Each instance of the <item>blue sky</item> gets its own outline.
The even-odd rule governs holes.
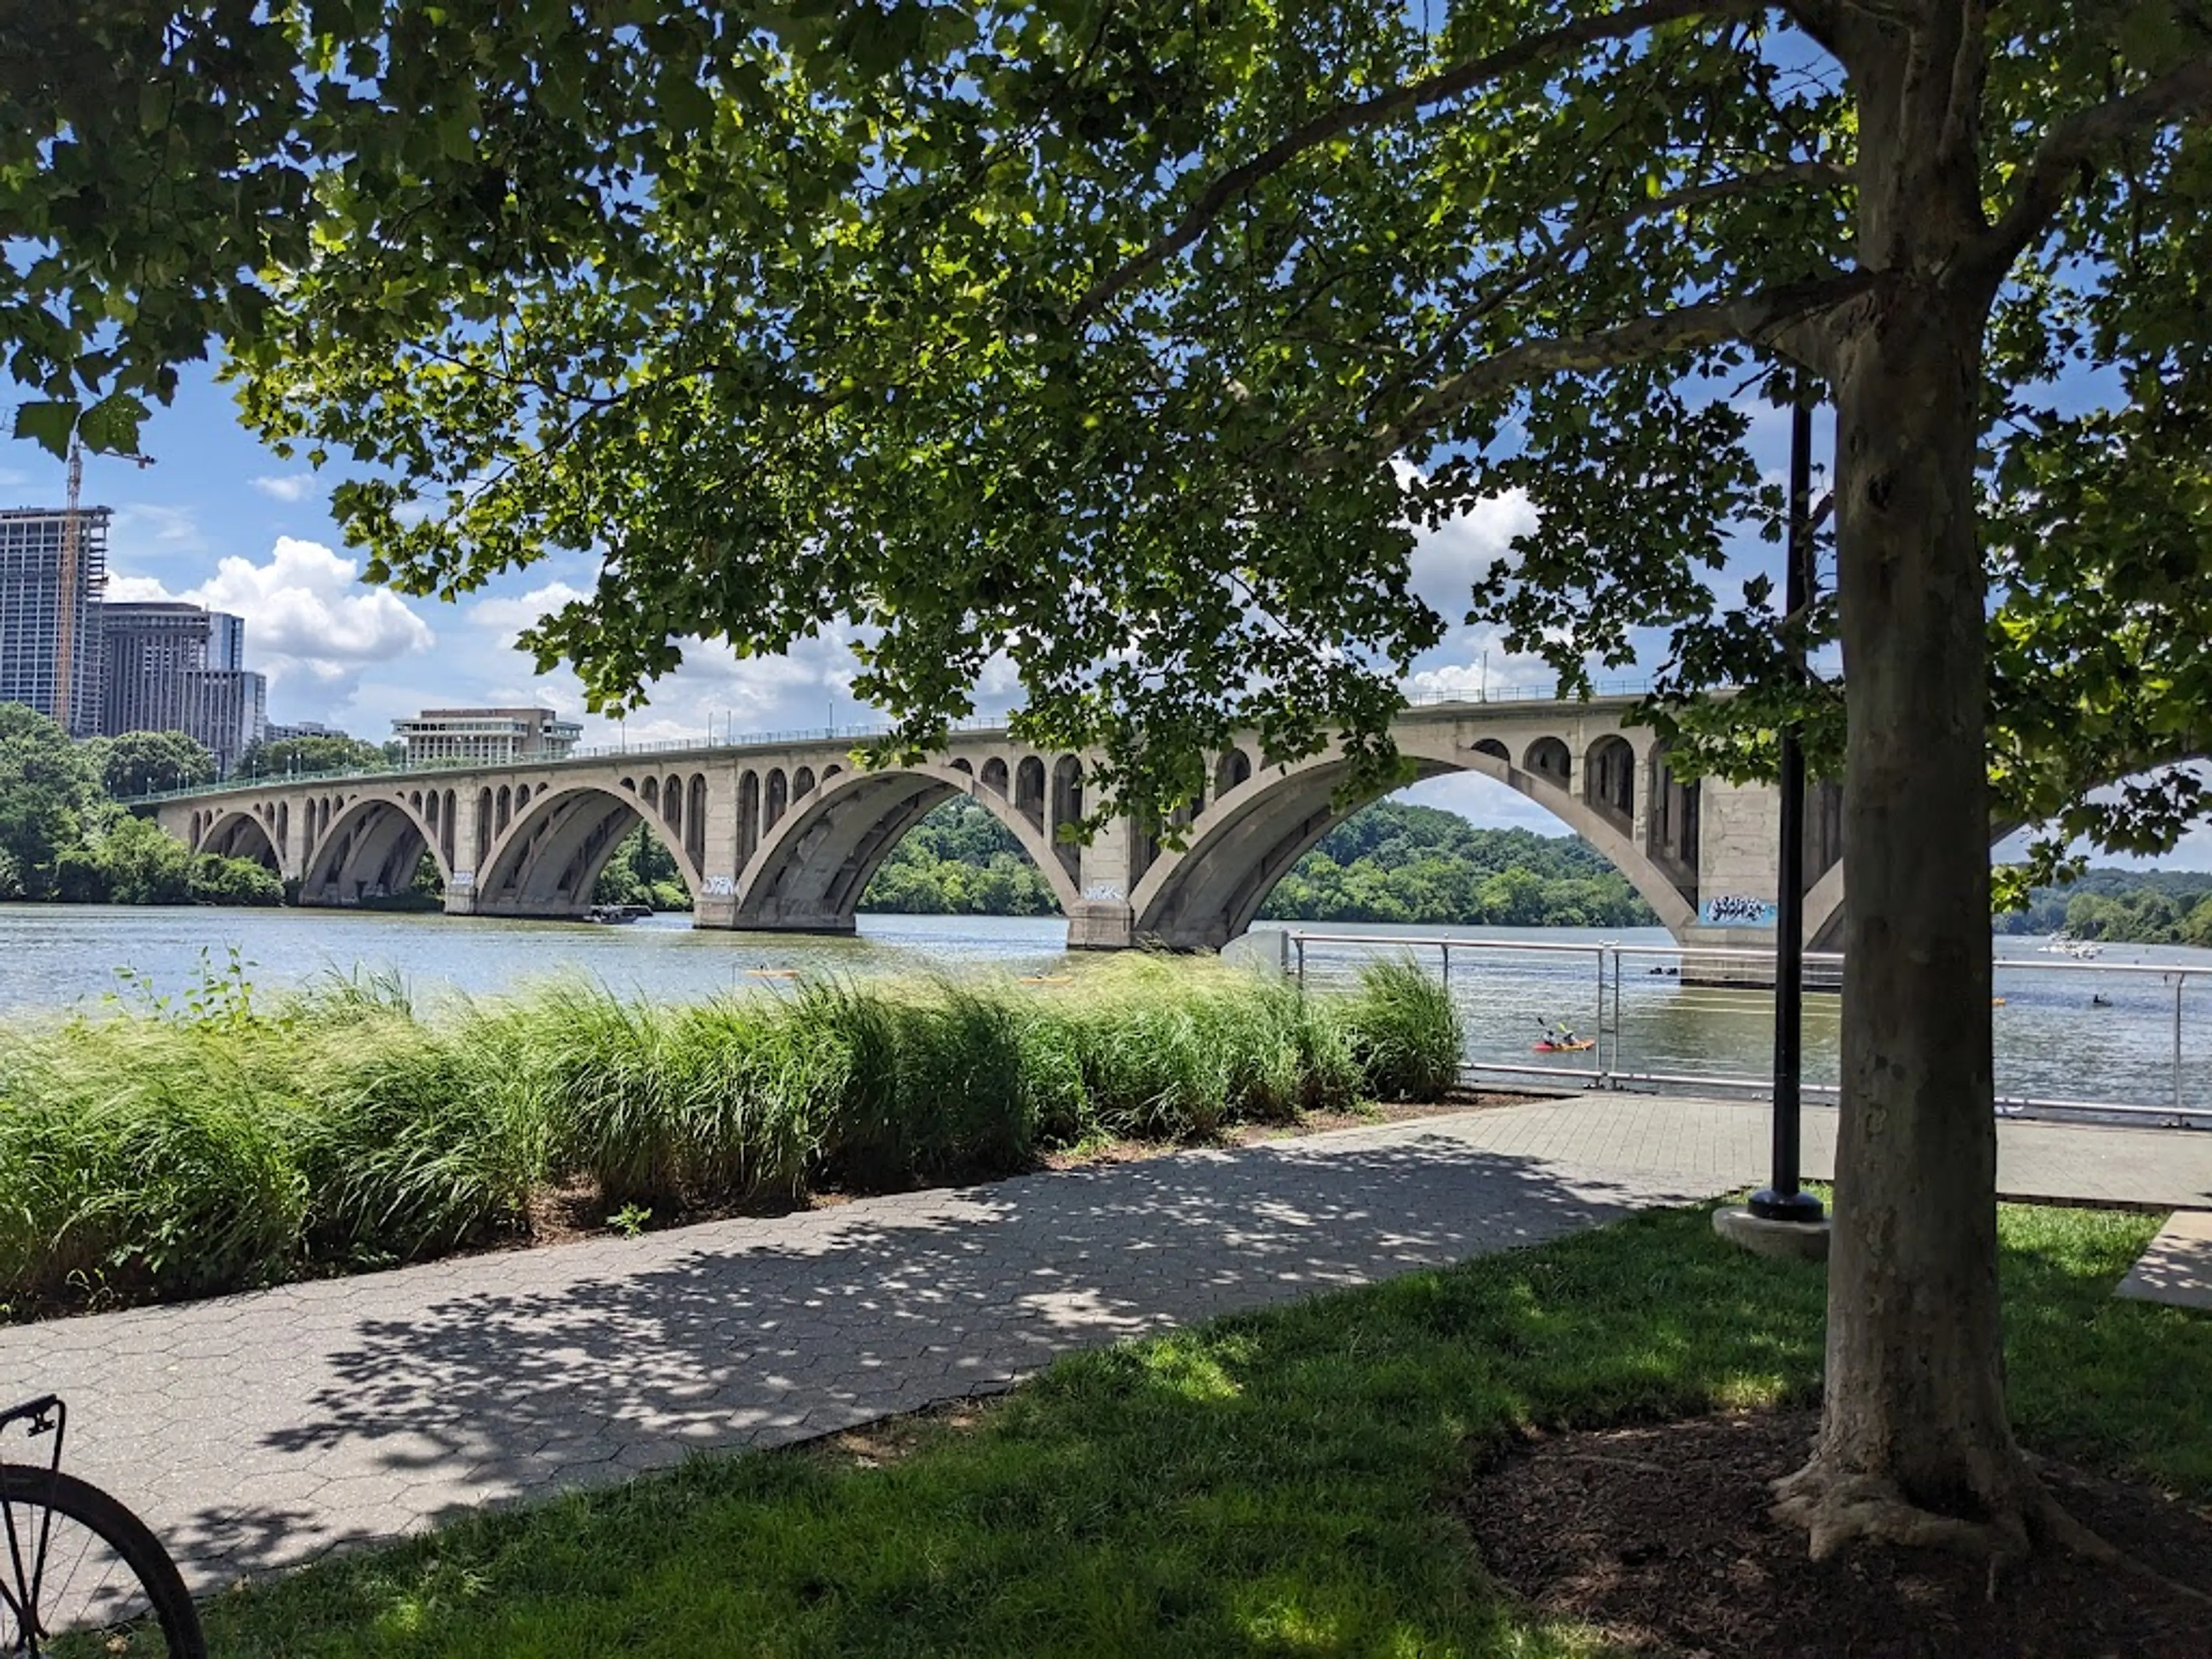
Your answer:
[[[229,394],[204,366],[188,373],[176,401],[148,423],[141,447],[157,464],[143,470],[112,458],[87,457],[85,500],[116,509],[110,542],[111,594],[119,598],[185,597],[246,617],[246,665],[269,674],[271,720],[322,721],[375,740],[388,736],[392,720],[428,706],[538,702],[583,720],[586,742],[614,740],[614,724],[584,713],[580,687],[566,670],[542,677],[513,644],[517,632],[543,610],[590,586],[597,572],[583,556],[557,556],[458,603],[410,599],[364,584],[326,509],[329,481],[273,455],[238,424]],[[787,659],[741,662],[720,647],[696,652],[627,725],[632,740],[784,729],[870,719],[848,695],[853,661],[842,641],[825,636]],[[1527,520],[1526,506],[1507,499],[1425,538],[1415,556],[1414,587],[1444,615],[1463,615],[1467,588]],[[1470,695],[1485,682],[1493,688],[1548,684],[1542,665],[1507,654],[1492,631],[1461,627],[1414,665],[1413,692]],[[1489,780],[1470,775],[1429,781],[1404,796],[1461,811],[1477,823],[1559,833],[1565,828],[1537,805]],[[0,504],[56,505],[66,490],[63,467],[27,442],[0,444]],[[1788,440],[1784,411],[1759,410],[1753,443],[1763,464],[1779,475]],[[2163,866],[2212,869],[2212,829],[2200,827]],[[978,699],[983,713],[1001,713],[1019,694],[1009,672],[988,678]],[[1777,556],[1755,543],[1732,581]]]

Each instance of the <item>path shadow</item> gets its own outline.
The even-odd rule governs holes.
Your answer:
[[[255,1509],[250,1479],[237,1482],[240,1499],[169,1518],[174,1548],[216,1579],[306,1559],[339,1541],[389,1534],[455,1510],[606,1480],[680,1461],[690,1450],[780,1444],[960,1395],[1000,1391],[1060,1352],[1547,1239],[1701,1191],[1481,1152],[1446,1133],[1429,1132],[1376,1146],[1293,1142],[1025,1176],[982,1188],[872,1200],[774,1221],[734,1223],[507,1257],[508,1288],[445,1294],[403,1316],[362,1317],[325,1351],[324,1386],[250,1431],[252,1455],[330,1476],[312,1500]]]

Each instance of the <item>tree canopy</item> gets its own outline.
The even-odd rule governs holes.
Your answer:
[[[2203,748],[2212,674],[2207,342],[2212,26],[2198,0],[1473,1],[1442,9],[1055,0],[765,7],[460,0],[161,6],[30,0],[0,26],[0,229],[26,249],[0,276],[12,372],[46,388],[21,428],[127,443],[132,395],[163,395],[171,361],[222,335],[256,429],[343,469],[333,504],[374,580],[449,597],[563,547],[603,554],[599,585],[525,635],[544,663],[573,659],[598,708],[627,707],[701,635],[769,653],[830,627],[853,629],[864,668],[854,689],[927,743],[1002,652],[1022,680],[1021,737],[1097,751],[1086,804],[1187,799],[1206,750],[1248,728],[1278,757],[1341,743],[1356,789],[1394,776],[1386,726],[1405,668],[1452,623],[1408,587],[1414,532],[1516,489],[1537,516],[1469,606],[1554,662],[1566,687],[1656,644],[1665,689],[1650,711],[1694,762],[1755,770],[1785,720],[1844,781],[1846,910],[1843,1113],[1823,1440],[1788,1498],[1821,1550],[1866,1532],[2017,1550],[2055,1522],[2004,1422],[1995,1294],[1987,850],[1993,823],[2048,821],[2138,849],[2167,843],[2206,802],[2194,775],[2169,769],[2100,804],[2089,787]],[[1771,585],[1717,586],[1737,539],[1781,513],[1749,443],[1759,399],[1802,395],[1834,404],[1833,598],[1777,626]],[[1833,636],[1845,676],[1797,694],[1790,650]]]
[[[305,775],[344,772],[374,772],[389,769],[391,763],[382,746],[343,734],[310,735],[254,743],[241,756],[235,776],[247,780],[295,774]]]
[[[125,799],[211,782],[217,774],[215,757],[187,732],[171,731],[129,732],[97,741],[101,787],[111,798]]]
[[[1779,511],[1747,452],[1748,393],[1787,358],[1827,368],[1814,338],[1866,298],[1857,71],[1887,46],[1962,54],[1982,276],[2002,286],[1986,354],[1984,520],[1996,595],[1993,757],[2004,811],[2141,850],[2165,844],[2204,797],[2185,773],[2098,807],[2086,788],[2203,744],[2202,372],[2187,321],[2202,309],[2201,143],[2178,127],[2207,97],[2202,18],[2183,0],[1902,7],[1889,33],[1826,0],[1462,4],[1436,21],[1313,1],[1287,8],[884,3],[797,8],[391,0],[255,9],[35,2],[0,21],[0,228],[40,254],[0,271],[0,327],[16,378],[45,389],[23,428],[51,441],[79,414],[94,440],[128,447],[133,404],[167,395],[173,363],[227,339],[262,430],[353,462],[338,507],[378,573],[413,591],[453,592],[558,546],[617,550],[599,588],[530,635],[547,660],[573,657],[601,708],[629,703],[700,634],[773,653],[823,627],[857,624],[868,670],[857,690],[926,732],[960,712],[994,651],[1013,655],[1040,737],[1110,750],[1093,796],[1186,794],[1197,748],[1244,724],[1293,749],[1339,732],[1379,756],[1396,672],[1451,625],[1404,588],[1411,531],[1509,487],[1530,490],[1543,520],[1480,608],[1558,661],[1567,684],[1668,633],[1672,687],[1771,681],[1776,650],[1765,588],[1713,616],[1710,581],[1736,529]],[[1755,698],[1717,737],[1760,754],[1772,707]],[[2085,410],[2053,384],[2070,371],[2115,394]]]
[[[52,719],[21,703],[0,703],[0,896],[14,897],[39,889],[55,857],[81,839],[83,817],[99,797],[98,775],[83,750]]]

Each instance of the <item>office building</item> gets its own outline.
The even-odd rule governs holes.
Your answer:
[[[100,731],[112,736],[138,731],[176,731],[186,733],[214,754],[220,772],[227,775],[265,729],[265,678],[242,669],[243,623],[240,617],[178,601],[111,603],[102,608],[103,690]]]
[[[308,720],[289,724],[270,723],[265,729],[264,741],[273,743],[306,738],[347,737],[347,733],[339,729],[318,721]]]
[[[563,758],[574,748],[582,733],[580,723],[562,720],[551,710],[530,708],[423,709],[416,718],[394,720],[393,731],[405,743],[407,764],[467,763],[492,764]]]
[[[74,737],[97,735],[102,718],[101,605],[110,509],[98,507],[81,510],[72,547],[66,509],[0,509],[0,702],[22,702],[61,722]]]
[[[266,731],[266,678],[259,672],[242,670],[208,669],[199,672],[200,725],[190,732],[215,755],[220,775],[229,776],[247,749],[264,738]]]

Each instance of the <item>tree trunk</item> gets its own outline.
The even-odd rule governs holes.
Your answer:
[[[1981,227],[1971,142],[1960,142],[1951,63],[1979,42],[1921,39],[1913,52],[1854,65],[1862,117],[1861,263],[1887,280],[1834,328],[1839,600],[1847,711],[1842,1083],[1822,1428],[1812,1462],[1781,1485],[1778,1514],[1808,1525],[1816,1557],[1857,1537],[2021,1553],[2048,1505],[2014,1442],[2005,1413],[1996,1267],[1986,713],[1985,589],[1974,500],[1981,344],[1990,295],[1954,277],[1953,255]]]

